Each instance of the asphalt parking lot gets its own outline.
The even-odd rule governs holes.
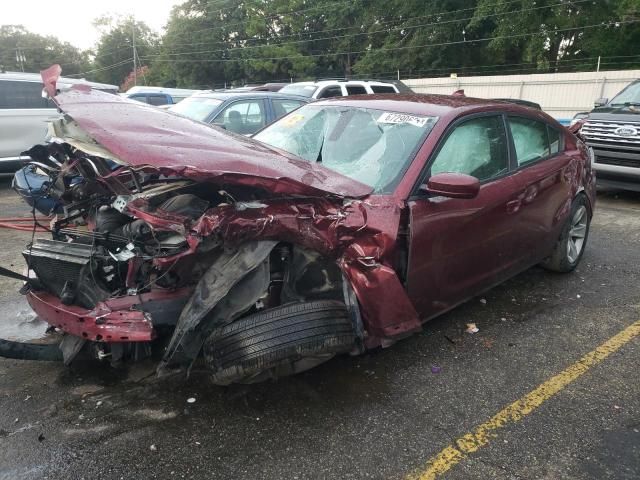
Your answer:
[[[440,472],[446,479],[635,479],[640,477],[640,321],[640,194],[601,191],[586,253],[576,273],[558,276],[536,267],[424,326],[424,331],[389,348],[359,357],[341,357],[299,376],[252,386],[216,387],[208,383],[204,372],[194,371],[190,378],[154,379],[151,366],[143,363],[125,371],[98,364],[64,367],[60,364],[0,359],[0,479],[129,479],[133,478],[284,479],[434,478]],[[0,279],[0,323],[29,319],[29,313],[17,292],[20,282]],[[0,229],[0,263],[21,272],[21,251],[30,234]],[[5,183],[0,184],[0,208],[3,217],[27,213]],[[467,322],[477,324],[478,333],[465,332]]]

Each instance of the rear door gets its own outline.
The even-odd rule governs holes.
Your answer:
[[[523,250],[516,245],[520,237],[514,229],[518,186],[510,174],[510,151],[504,115],[500,114],[483,114],[464,119],[450,127],[429,161],[422,183],[426,183],[430,176],[443,172],[454,172],[472,175],[481,181],[480,193],[473,199],[453,199],[416,192],[409,202],[410,224],[407,286],[410,297],[424,320],[450,308],[501,281],[515,270]]]
[[[508,124],[513,142],[515,162],[515,172],[513,176],[518,185],[518,197],[520,202],[518,216],[518,231],[521,235],[521,242],[528,254],[528,264],[535,264],[548,255],[558,238],[572,200],[572,181],[578,173],[578,162],[564,151],[562,131],[553,126],[540,120],[523,116],[508,115]]]

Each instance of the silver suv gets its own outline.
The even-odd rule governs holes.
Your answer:
[[[48,122],[57,119],[60,115],[52,102],[42,96],[43,84],[39,74],[12,72],[1,72],[0,77],[0,176],[10,176],[21,167],[20,154],[36,144],[43,143],[46,137]],[[86,81],[67,78],[60,78],[57,85],[62,90],[70,88],[73,84],[84,84],[96,89],[117,93],[118,87],[114,85],[100,84]]]

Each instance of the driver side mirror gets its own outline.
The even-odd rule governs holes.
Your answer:
[[[609,99],[605,97],[604,98],[600,98],[596,99],[594,103],[594,107],[599,107],[606,106],[608,103]]]
[[[420,190],[435,196],[441,196],[449,198],[468,199],[474,198],[478,195],[480,188],[480,181],[475,177],[460,173],[452,173],[447,172],[437,174],[431,177],[426,184],[420,185]]]

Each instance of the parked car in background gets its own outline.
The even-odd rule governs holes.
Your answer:
[[[532,108],[538,110],[542,110],[541,105],[535,102],[527,100],[519,99],[501,98],[497,98],[499,99],[492,99],[494,100],[507,102],[512,103],[526,107]]]
[[[285,86],[289,85],[289,83],[264,83],[266,84],[252,85],[247,85],[240,87],[217,90],[214,91],[237,92],[262,91],[278,92]]]
[[[578,121],[573,125],[589,146],[593,148],[595,165],[599,186],[618,188],[629,190],[640,191],[640,79],[630,84],[611,100],[604,98],[596,100],[594,109],[584,118]]]
[[[241,92],[228,91],[218,92],[210,91],[195,94],[169,109],[170,111],[201,122],[212,124],[232,132],[244,135],[251,135],[272,122],[304,104],[308,103],[312,99],[305,97],[269,92],[239,91]]]
[[[136,86],[131,88],[124,94],[127,98],[156,106],[176,104],[200,90],[188,89],[182,89],[158,87]]]
[[[372,94],[397,93],[401,91],[395,83],[388,82],[361,80],[351,80],[331,79],[311,82],[298,82],[286,85],[279,91],[283,93],[299,95],[314,99],[318,99],[356,95]]]
[[[43,85],[40,74],[16,72],[1,72],[0,77],[0,176],[10,176],[21,167],[20,154],[35,144],[41,143],[45,140],[48,122],[61,117],[53,103],[42,95]],[[118,90],[117,86],[86,81],[86,80],[60,77],[56,88],[61,91],[66,91],[73,85],[86,85],[93,89],[115,94]]]
[[[79,350],[117,364],[149,356],[153,347],[162,357],[158,372],[181,367],[186,372],[202,357],[215,384],[255,382],[304,371],[339,354],[357,354],[394,343],[421,329],[423,323],[539,262],[553,271],[569,272],[577,266],[585,249],[595,200],[595,181],[586,145],[546,114],[513,104],[460,97],[416,95],[365,95],[320,101],[303,106],[249,138],[99,92],[73,91],[54,97],[66,116],[52,125],[58,143],[46,148],[65,168],[48,170],[57,198],[74,203],[51,226],[51,238],[39,238],[23,252],[31,273],[20,290],[39,317],[65,334],[60,345],[65,362],[82,361]],[[68,181],[79,176],[84,180],[78,188]],[[46,80],[54,96],[55,78]],[[110,160],[121,166],[114,170],[107,165]]]
[[[577,112],[571,120],[569,124],[569,127],[573,127],[575,125],[581,120],[585,119],[589,116],[589,112]]]

